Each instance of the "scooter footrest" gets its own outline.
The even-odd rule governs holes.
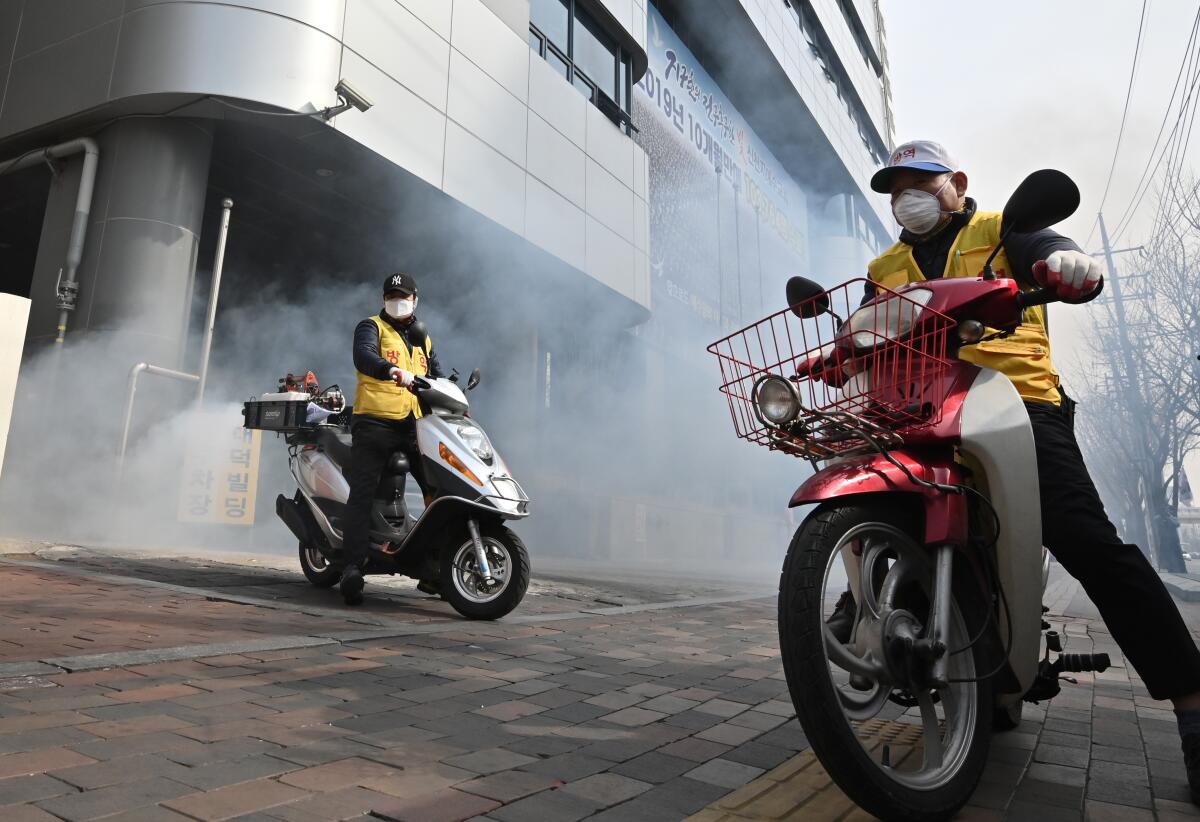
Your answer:
[[[1104,672],[1111,664],[1109,655],[1105,653],[1098,654],[1062,654],[1054,664],[1058,671],[1079,672],[1093,671],[1098,672]]]

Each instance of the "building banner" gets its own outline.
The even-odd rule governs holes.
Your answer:
[[[808,252],[806,196],[652,5],[648,12],[648,68],[634,92],[638,143],[647,151],[649,166],[650,253],[655,317],[646,336],[668,338],[690,330],[698,337],[715,338],[721,329],[732,330],[782,305],[782,287],[788,276],[807,270]]]
[[[252,525],[254,521],[262,432],[229,425],[227,416],[222,415],[222,424],[216,427],[202,426],[205,435],[190,437],[183,465],[177,517],[182,522],[217,524]]]

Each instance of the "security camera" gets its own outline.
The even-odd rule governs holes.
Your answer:
[[[360,111],[365,112],[373,106],[373,103],[364,95],[352,86],[348,81],[342,78],[335,87],[335,91],[342,100]]]

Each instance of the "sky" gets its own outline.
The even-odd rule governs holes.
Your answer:
[[[1081,206],[1074,216],[1055,228],[1093,253],[1101,247],[1095,225],[1119,133],[1142,10],[1139,0],[1009,0],[1001,5],[942,0],[882,0],[898,142],[921,138],[940,141],[956,156],[969,178],[968,192],[986,210],[1001,210],[1009,193],[1030,171],[1051,166],[1070,174],[1081,190]],[[1112,182],[1103,210],[1111,233],[1132,200],[1171,97],[1197,9],[1195,0],[1148,0],[1136,75]],[[1087,306],[1053,308],[1051,323],[1053,357],[1068,389],[1088,351],[1087,330],[1104,310]],[[1139,246],[1150,226],[1155,197],[1152,189],[1114,247]],[[1137,253],[1117,255],[1118,272],[1136,272]],[[1185,168],[1195,171],[1199,136],[1187,153]],[[1187,464],[1193,483],[1200,478],[1200,457]]]

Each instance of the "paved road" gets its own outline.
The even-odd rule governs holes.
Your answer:
[[[367,609],[348,611],[292,573],[220,564],[70,552],[0,558],[0,820],[290,819],[519,820],[820,819],[864,819],[824,776],[795,720],[779,665],[772,597],[752,588],[646,579],[620,582],[549,580],[539,585],[518,615],[499,623],[464,623],[442,603],[402,586],[375,589]],[[1087,601],[1069,580],[1058,578],[1047,599],[1074,651],[1109,650],[1118,666],[1069,688],[1046,709],[1032,707],[1021,730],[997,737],[988,774],[962,819],[1180,819],[1200,816],[1187,800],[1172,717],[1127,671]]]

